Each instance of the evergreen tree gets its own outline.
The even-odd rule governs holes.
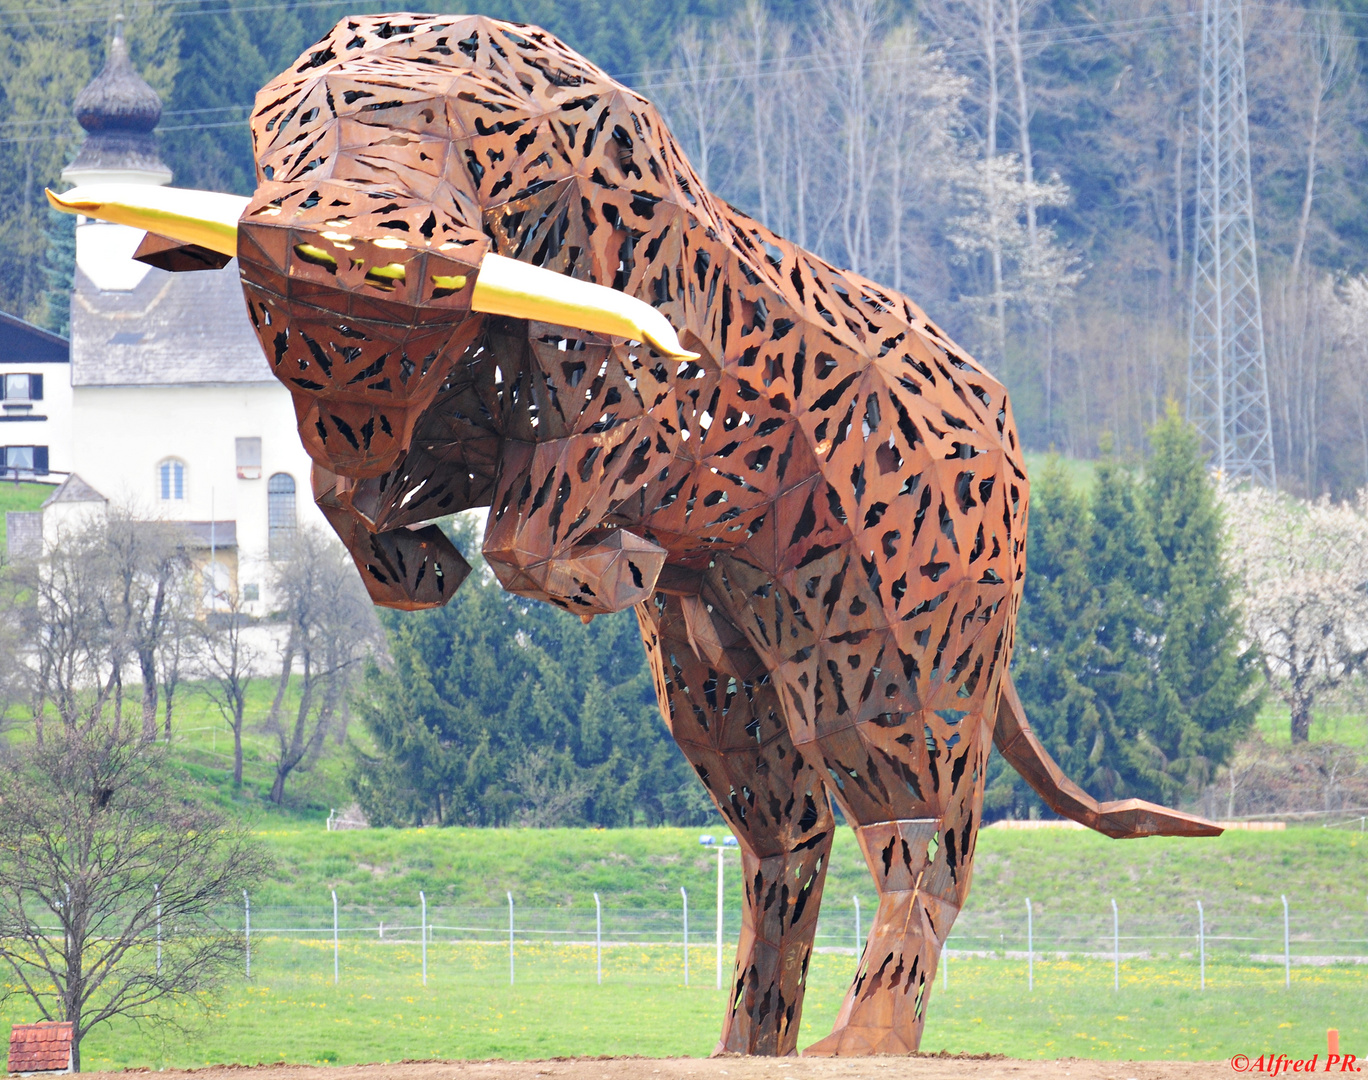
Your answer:
[[[468,521],[455,537],[475,568],[447,607],[421,613],[385,613],[392,664],[370,666],[356,710],[379,752],[371,755],[354,748],[353,789],[372,822],[389,824],[625,824],[698,823],[710,817],[712,806],[663,725],[633,613],[598,617],[588,627],[569,614],[504,592],[475,553],[479,543]]]
[[[47,243],[43,259],[43,272],[46,283],[43,299],[43,316],[40,324],[55,333],[65,336],[69,335],[71,298],[75,269],[75,217],[49,208],[47,222]]]
[[[256,186],[255,169],[247,120],[257,91],[294,59],[318,34],[303,25],[300,14],[290,5],[262,5],[246,0],[230,0],[228,4],[199,12],[185,24],[181,43],[179,73],[165,108],[172,115],[163,121],[162,149],[165,161],[173,169],[177,186],[250,194]],[[307,11],[313,19],[322,15],[320,11]]]
[[[1013,676],[1030,722],[1044,745],[1069,776],[1099,799],[1139,797],[1172,804],[1196,795],[1250,727],[1258,708],[1254,657],[1242,648],[1231,577],[1224,562],[1219,506],[1201,454],[1197,433],[1173,409],[1149,434],[1154,453],[1142,478],[1107,456],[1100,462],[1091,495],[1074,492],[1055,461],[1036,479],[1032,499],[1027,576],[1016,644]],[[1020,814],[1041,803],[999,758],[994,757],[984,808],[993,815]]]
[[[1152,454],[1143,488],[1145,506],[1150,525],[1147,591],[1152,612],[1149,657],[1151,681],[1144,710],[1135,702],[1133,726],[1138,740],[1152,748],[1152,788],[1170,797],[1199,790],[1251,726],[1258,710],[1256,657],[1251,649],[1241,649],[1239,615],[1234,598],[1234,583],[1224,561],[1222,521],[1216,491],[1207,474],[1197,431],[1181,419],[1172,403],[1165,418],[1150,432]]]
[[[1028,539],[1028,572],[1018,624],[1012,677],[1037,737],[1066,772],[1081,783],[1098,769],[1094,754],[1101,736],[1097,694],[1086,680],[1100,666],[1098,636],[1101,620],[1101,596],[1090,577],[1089,544],[1093,527],[1085,495],[1074,490],[1057,457],[1052,457],[1033,482]],[[985,809],[994,816],[1025,816],[1036,796],[996,752],[990,765]]]
[[[1100,726],[1096,772],[1081,782],[1097,797],[1111,799],[1137,794],[1127,780],[1146,759],[1144,748],[1135,746],[1134,731],[1127,727],[1126,717],[1145,711],[1148,664],[1142,646],[1149,638],[1146,576],[1150,526],[1134,471],[1117,462],[1107,446],[1097,469],[1091,500],[1092,531],[1089,553],[1089,576],[1098,592],[1101,608],[1097,630],[1098,666],[1085,677],[1097,692]]]

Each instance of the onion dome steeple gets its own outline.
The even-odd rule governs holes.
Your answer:
[[[108,182],[167,184],[173,175],[160,159],[152,132],[160,118],[162,104],[157,92],[133,69],[123,34],[123,15],[116,15],[114,32],[103,68],[75,99],[75,118],[87,133],[76,159],[63,172],[63,179],[72,184]]]

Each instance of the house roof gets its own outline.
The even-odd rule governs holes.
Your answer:
[[[66,339],[14,316],[0,312],[0,340],[4,341],[0,348],[0,363],[67,363],[70,357],[70,345]]]
[[[107,502],[107,498],[84,481],[77,474],[71,473],[41,505],[43,509],[55,504],[64,503]]]
[[[9,1074],[49,1071],[66,1071],[70,1068],[72,1031],[72,1024],[68,1022],[42,1022],[31,1024],[16,1024],[12,1026],[8,1063]]]
[[[137,286],[127,291],[102,291],[78,267],[72,311],[71,375],[73,387],[264,383],[275,382],[249,320],[235,259],[222,269],[175,274],[151,267]]]

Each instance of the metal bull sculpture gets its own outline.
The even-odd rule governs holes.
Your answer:
[[[940,951],[969,889],[990,745],[995,745],[1056,811],[1115,837],[1217,834],[1209,823],[1136,800],[1100,805],[1065,778],[1031,733],[1007,672],[1025,564],[1028,484],[1006,391],[905,297],[800,250],[707,192],[652,106],[542,30],[476,17],[403,15],[348,18],[259,94],[251,121],[259,186],[250,201],[167,189],[81,189],[53,199],[66,208],[150,229],[140,257],[168,269],[192,269],[238,257],[251,318],[274,371],[293,395],[318,503],[351,552],[376,603],[411,609],[446,603],[469,568],[432,520],[470,507],[490,507],[483,553],[505,587],[585,617],[635,607],[666,723],[741,843],[746,910],[718,1051],[792,1054],[834,824],[830,797],[853,825],[881,899],[835,1030],[807,1053],[866,1054],[917,1049]]]

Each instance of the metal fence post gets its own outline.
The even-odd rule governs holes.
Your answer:
[[[514,959],[514,905],[511,891],[507,891],[507,895],[509,908],[509,951],[510,973],[510,986],[514,985],[515,976]]]
[[[337,986],[339,979],[338,933],[338,905],[335,890],[332,890],[333,921],[334,955],[334,982]]]
[[[1028,945],[1028,990],[1033,992],[1033,913],[1030,899],[1026,898]]]
[[[853,896],[852,899],[854,903],[855,913],[855,949],[857,958],[861,955],[863,946],[861,930],[861,913],[860,902],[857,896]]]
[[[246,889],[242,890],[244,902],[245,932],[245,977],[250,978],[251,974],[251,963],[250,940],[251,927],[250,918],[250,902],[248,893]]]
[[[425,892],[420,889],[421,920],[420,924],[422,967],[422,985],[427,986],[427,932],[426,909]]]
[[[1290,988],[1290,922],[1287,898],[1284,894],[1281,898],[1284,912],[1284,949],[1285,971],[1285,986]]]
[[[1116,901],[1112,897],[1111,904],[1113,915],[1114,972],[1114,991],[1119,993],[1119,963],[1120,959],[1119,946],[1119,914]]]
[[[601,903],[599,894],[595,891],[594,896],[596,907],[596,977],[598,986],[602,984],[602,946],[601,933],[602,925]]]
[[[158,883],[154,888],[154,893],[156,900],[156,973],[160,977],[162,965],[162,933],[161,918],[162,908],[160,900],[160,887]]]
[[[688,900],[686,888],[680,887],[683,906],[683,948],[684,970],[684,984],[687,989],[689,985],[689,953],[688,930]]]
[[[1200,989],[1205,990],[1205,945],[1204,922],[1204,912],[1202,902],[1198,899],[1197,904],[1199,919],[1199,931],[1198,935],[1199,943]]]

